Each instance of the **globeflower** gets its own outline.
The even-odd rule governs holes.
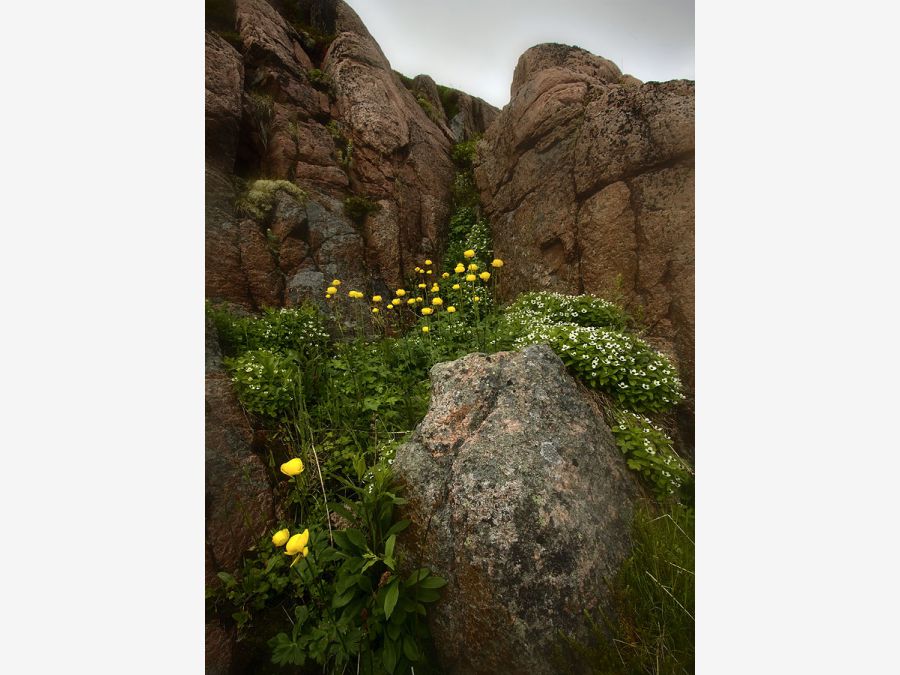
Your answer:
[[[293,477],[298,475],[303,472],[304,468],[302,460],[299,458],[294,458],[280,465],[280,469],[283,474]]]
[[[453,290],[459,290],[460,288],[460,284],[456,283],[458,284],[454,284],[452,287]]]
[[[430,330],[428,326],[423,326],[422,328],[422,332],[424,333],[428,333]]]
[[[430,269],[426,271],[426,274],[430,275],[432,274],[432,270]]]
[[[417,303],[421,303],[423,302],[423,298],[421,296],[417,296],[415,299],[415,300]]]
[[[475,251],[471,249],[464,251],[464,257],[468,259],[474,258],[475,256]]]
[[[397,289],[396,291],[396,295],[399,297],[404,297],[402,296],[406,295],[406,291],[403,289]]]
[[[450,276],[448,272],[445,272],[441,275],[443,279],[447,279]]]
[[[430,290],[433,293],[439,292],[440,288],[438,285],[438,284],[435,283]]]
[[[289,540],[290,536],[289,530],[286,528],[275,533],[272,538],[272,543],[277,547],[283,546]]]
[[[348,292],[349,297],[359,299],[364,297],[364,294],[361,292],[353,290],[352,290]]]
[[[443,304],[443,300],[439,297],[436,297],[432,299],[432,305],[439,306]]]
[[[477,279],[476,278],[475,274],[471,274],[466,275],[465,280],[469,282],[473,282]]]
[[[329,286],[326,290],[327,293],[329,294],[333,294],[337,293],[337,288],[333,286]]]
[[[465,267],[462,263],[458,263],[454,269],[455,272],[459,274],[463,273],[465,271]]]
[[[373,295],[372,301],[378,303],[382,302],[382,296],[380,295],[375,295],[374,297]]]
[[[389,306],[395,305],[396,306],[402,304],[402,300],[399,298],[395,298]]]
[[[480,297],[476,295],[476,296],[473,297],[473,302],[478,302],[480,301]]]
[[[453,306],[448,306],[446,310],[449,313],[454,313],[456,312],[456,308]]]
[[[407,300],[407,304],[409,305],[413,305],[416,303],[416,299],[414,298],[410,298]]]
[[[474,272],[478,270],[479,268],[477,264],[473,263],[472,263],[468,266],[468,270]]]
[[[338,279],[334,279],[331,283],[331,285],[336,287],[341,285],[341,281]]]
[[[492,267],[497,268],[498,268],[502,267],[504,263],[502,259],[496,258],[491,262]]]
[[[433,313],[433,309],[429,307],[423,307],[421,311],[422,314],[428,316],[426,315],[430,315]]]
[[[421,289],[425,289],[426,288],[426,284],[424,283],[419,283],[417,287]]]
[[[426,259],[425,261],[425,265],[432,265],[432,261],[430,259]]]
[[[379,312],[379,308],[377,307],[373,307],[372,310],[373,313],[376,314]]]
[[[481,273],[480,272],[479,277],[484,281],[488,281],[492,275],[488,272],[486,271]]]

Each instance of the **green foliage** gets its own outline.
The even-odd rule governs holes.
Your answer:
[[[445,114],[448,121],[453,119],[459,112],[459,107],[458,103],[459,93],[457,90],[438,84],[437,88],[442,106]]]
[[[638,337],[617,329],[624,320],[624,313],[601,299],[585,296],[575,299],[552,293],[536,293],[524,296],[511,306],[503,318],[500,343],[516,348],[530,344],[545,343],[552,348],[572,372],[588,385],[606,393],[623,406],[639,412],[664,412],[670,410],[683,399],[681,384],[674,367],[666,356],[655,350]],[[600,325],[581,325],[589,321],[597,321]]]
[[[451,152],[451,156],[454,162],[462,169],[472,169],[477,155],[477,150],[478,138],[472,138],[472,139],[458,143],[454,146]]]
[[[332,91],[332,84],[331,80],[325,72],[317,68],[313,68],[307,71],[307,76],[311,85],[315,88],[330,94]]]
[[[437,124],[443,121],[440,114],[436,111],[428,99],[422,93],[416,94],[416,101],[430,119]]]
[[[279,604],[292,603],[291,628],[270,638],[273,664],[302,666],[311,661],[329,672],[340,672],[352,662],[363,673],[401,673],[425,663],[427,634],[426,607],[438,600],[445,581],[423,567],[404,574],[401,558],[396,548],[396,538],[410,523],[406,520],[395,521],[394,508],[405,503],[394,487],[389,466],[390,453],[386,458],[370,467],[358,462],[353,481],[340,475],[331,476],[344,487],[344,495],[331,509],[344,519],[345,526],[331,533],[321,527],[310,532],[308,556],[297,556],[293,562],[269,541],[259,543],[255,556],[246,558],[240,575],[220,574],[224,586],[212,596],[221,612],[230,612],[241,630],[249,628],[256,613]]]
[[[272,121],[274,121],[274,102],[271,96],[257,92],[251,92],[246,98],[249,117],[264,152],[267,149],[270,138]]]
[[[593,644],[583,644],[569,636],[563,636],[563,645],[569,649],[557,658],[569,661],[569,672],[580,672],[586,668],[599,675],[641,674],[660,675],[690,675],[694,673],[694,641],[695,631],[694,608],[694,509],[673,505],[659,516],[648,508],[640,509],[635,517],[633,532],[633,552],[618,573],[612,586],[612,607],[596,616],[585,615],[594,637]],[[570,664],[573,657],[580,662],[576,665]]]
[[[277,194],[281,192],[292,196],[303,204],[307,195],[299,187],[287,180],[280,180],[258,179],[251,184],[248,189],[237,201],[235,205],[236,210],[239,214],[256,219],[258,221],[265,221],[275,204]]]
[[[345,199],[344,204],[344,213],[352,220],[357,223],[362,223],[370,213],[374,213],[380,210],[380,206],[376,203],[364,197],[352,195]]]
[[[303,397],[301,362],[293,353],[287,355],[262,349],[245,352],[240,356],[232,358],[226,357],[224,363],[231,373],[238,397],[243,407],[249,412],[268,420],[280,420],[286,418],[292,410],[297,397]]]
[[[239,316],[225,309],[207,304],[207,314],[213,321],[224,354],[231,356],[252,350],[262,349],[283,354],[289,351],[298,352],[302,355],[309,355],[322,349],[328,342],[329,336],[325,328],[324,317],[315,306],[308,305],[292,308],[265,308],[260,316]]]
[[[663,501],[679,497],[685,502],[692,502],[693,471],[675,452],[672,440],[662,429],[645,416],[628,411],[614,410],[610,414],[611,422],[610,427],[618,446],[622,451],[630,468],[638,473],[651,487],[658,500]]]
[[[353,145],[352,140],[347,139],[339,122],[335,120],[330,120],[326,126],[326,128],[329,132],[335,145],[338,160],[342,167],[347,169],[352,165]]]

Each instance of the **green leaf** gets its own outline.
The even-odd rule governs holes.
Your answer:
[[[384,666],[388,673],[393,673],[396,666],[398,658],[396,644],[392,641],[386,639],[384,646],[382,657]]]
[[[403,640],[403,651],[407,659],[412,662],[417,662],[420,657],[419,651],[414,639],[409,635],[404,635]]]
[[[387,539],[385,546],[384,558],[392,558],[396,541],[396,534],[391,534]]]
[[[385,595],[384,608],[386,618],[390,618],[399,597],[399,583],[392,581],[389,586]]]
[[[437,589],[441,588],[447,584],[446,580],[439,576],[432,576],[424,579],[420,582],[418,587],[424,589]]]
[[[349,529],[344,531],[350,542],[354,545],[361,551],[365,552],[368,548],[365,537],[361,531],[357,529]]]

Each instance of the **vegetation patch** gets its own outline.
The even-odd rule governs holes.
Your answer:
[[[306,200],[306,195],[299,187],[287,180],[279,180],[259,179],[252,182],[245,193],[237,199],[235,206],[236,210],[239,214],[261,221],[265,220],[268,216],[275,204],[276,198],[279,192],[290,195],[302,203]]]
[[[353,195],[346,198],[343,205],[345,215],[353,221],[360,224],[371,214],[379,211],[381,207],[375,202],[364,197]]]

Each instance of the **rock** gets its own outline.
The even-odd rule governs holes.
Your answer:
[[[216,584],[216,572],[223,571],[233,572],[238,566],[242,554],[265,534],[274,518],[274,495],[266,466],[252,448],[253,430],[237,400],[230,380],[222,368],[218,348],[210,348],[210,344],[218,342],[214,329],[208,322],[206,334],[207,350],[206,395],[206,502],[207,584]]]
[[[689,399],[686,406],[692,408],[694,359],[694,195],[694,83],[689,81],[643,82],[621,73],[614,63],[578,48],[552,44],[535,46],[524,53],[515,69],[510,101],[481,141],[475,173],[482,205],[492,224],[495,254],[505,260],[503,289],[506,299],[528,290],[550,290],[621,297],[641,315],[649,333],[678,361]]]
[[[431,119],[395,75],[383,53],[353,10],[340,0],[306,0],[288,5],[260,0],[237,0],[235,7],[240,53],[215,34],[207,36],[207,297],[255,310],[264,304],[291,304],[313,294],[310,271],[341,276],[353,273],[376,287],[398,285],[410,267],[426,257],[436,257],[443,244],[451,205],[450,187],[455,171],[450,155],[454,138],[483,132],[495,109],[462,93],[453,134],[447,125],[436,84],[425,75],[417,79],[437,114]],[[266,230],[274,227],[270,217],[249,223],[234,213],[234,203],[248,182],[256,178],[288,180],[301,187],[331,221],[342,220],[341,233],[325,239],[321,247],[310,246],[295,235],[265,242]],[[363,197],[382,206],[357,226],[343,216],[341,205],[350,196]],[[344,260],[354,260],[355,270],[345,270]]]
[[[484,133],[496,118],[500,111],[492,105],[481,99],[458,90],[452,90],[455,95],[455,105],[457,112],[451,118],[449,123],[452,135],[455,142],[465,141]]]
[[[546,345],[534,345],[517,352],[469,355],[457,361],[435,365],[431,372],[432,396],[429,412],[409,442],[398,449],[393,467],[409,500],[404,516],[413,522],[399,542],[412,565],[427,565],[449,581],[441,599],[429,612],[429,621],[440,662],[447,673],[555,673],[550,656],[560,629],[585,638],[582,611],[604,605],[609,581],[629,552],[633,502],[641,494],[592,396],[569,376],[559,358]]]

